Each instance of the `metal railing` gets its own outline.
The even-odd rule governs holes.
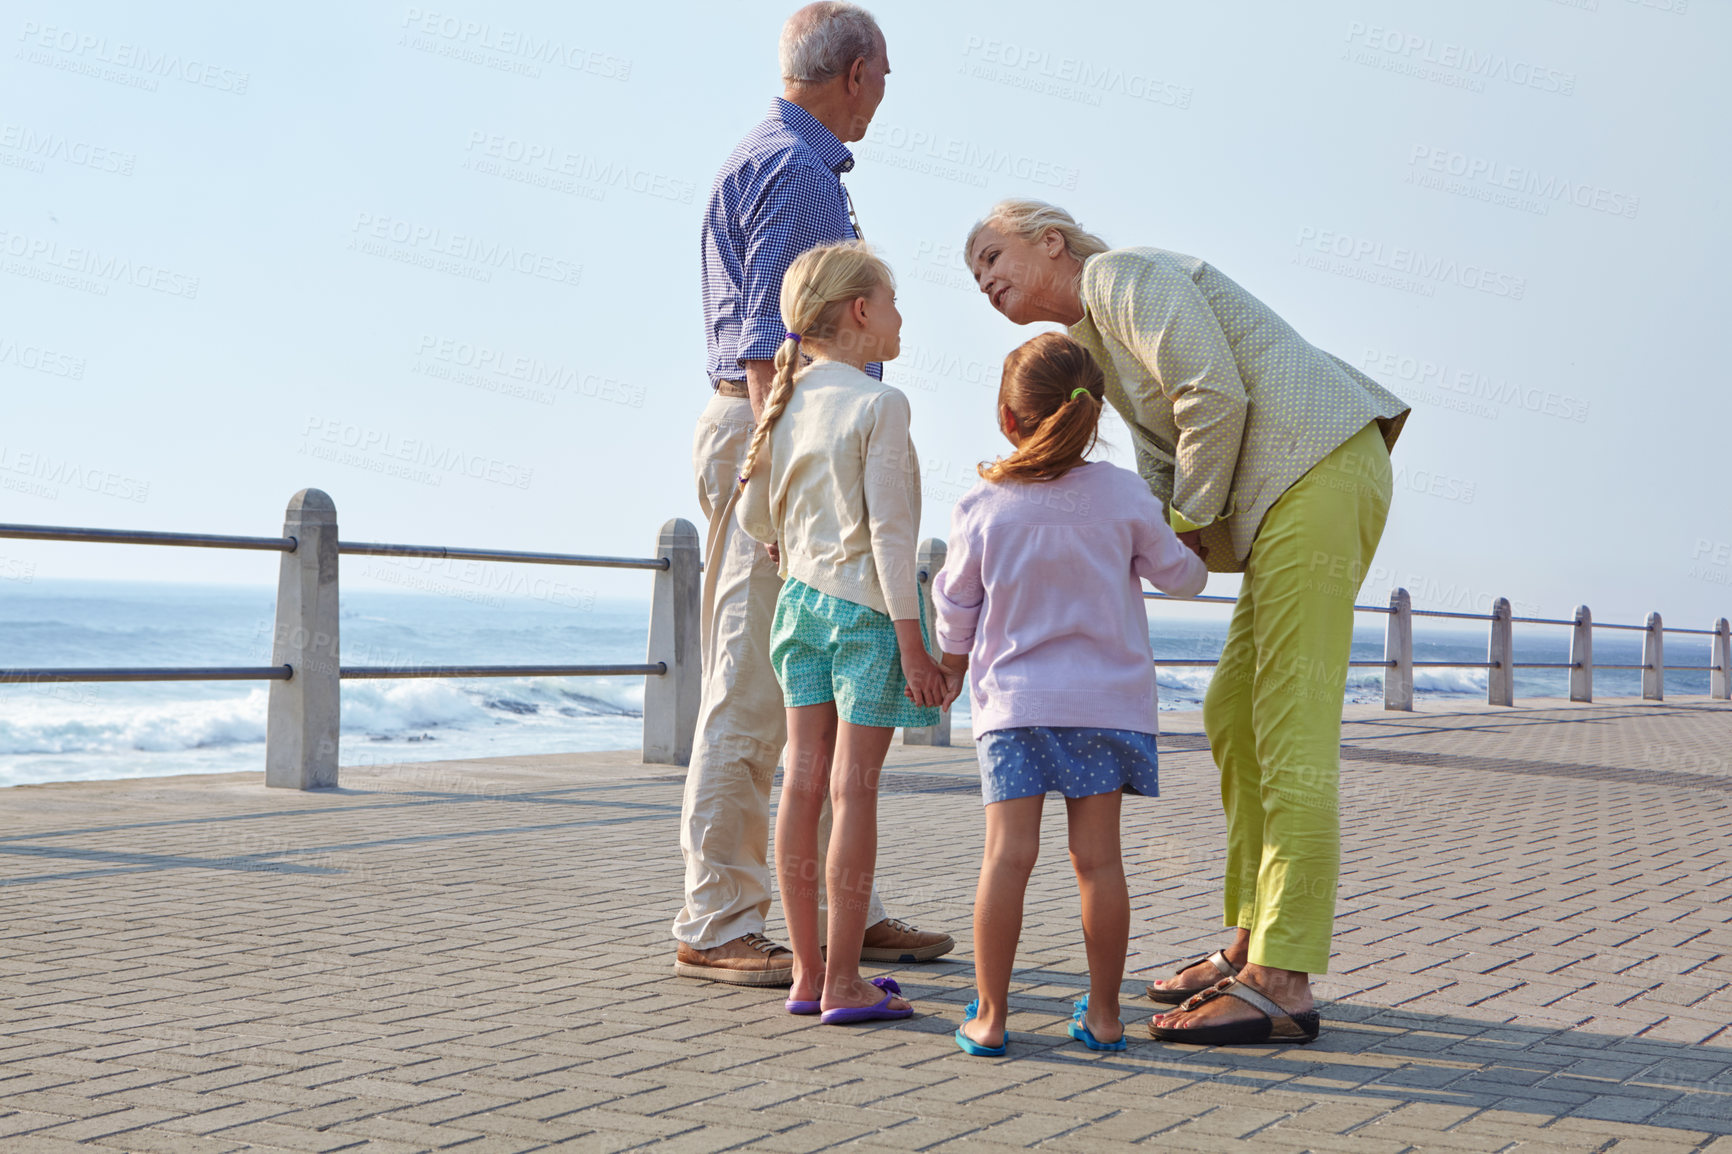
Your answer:
[[[1387,616],[1384,658],[1349,660],[1349,667],[1384,669],[1383,696],[1386,710],[1413,710],[1413,670],[1425,668],[1489,669],[1487,703],[1505,706],[1514,705],[1514,671],[1518,669],[1569,669],[1571,701],[1592,702],[1595,669],[1642,669],[1644,700],[1664,700],[1664,675],[1669,671],[1709,671],[1711,699],[1732,700],[1732,627],[1721,617],[1712,629],[1663,627],[1659,613],[1651,613],[1645,625],[1594,622],[1587,606],[1578,606],[1574,620],[1513,616],[1508,598],[1497,598],[1490,614],[1414,609],[1407,589],[1392,589],[1388,606],[1354,604],[1355,612]],[[1485,621],[1491,626],[1486,661],[1414,660],[1411,620],[1416,617]],[[1515,662],[1512,625],[1516,624],[1572,627],[1570,660],[1566,662]],[[1644,661],[1638,665],[1595,663],[1592,654],[1592,630],[1596,628],[1644,632]],[[1665,632],[1713,637],[1711,662],[1706,666],[1667,666],[1662,653]],[[916,569],[929,623],[936,620],[931,584],[945,564],[947,548],[943,539],[927,538],[919,546]],[[943,711],[937,726],[904,730],[903,744],[949,746],[952,728],[950,710]],[[1144,591],[1145,600],[1237,605],[1237,598],[1213,595],[1174,599],[1163,593]],[[1154,658],[1156,667],[1215,667],[1218,658]]]
[[[307,488],[291,498],[280,538],[0,524],[0,538],[258,550],[281,552],[271,665],[258,667],[0,668],[0,683],[23,683],[264,680],[270,682],[267,710],[266,785],[301,789],[334,787],[338,784],[339,688],[341,680],[354,678],[645,676],[643,761],[683,765],[689,762],[697,714],[699,679],[699,539],[691,522],[672,518],[659,530],[656,557],[633,558],[340,541],[334,504],[324,492]],[[340,659],[338,558],[344,554],[655,570],[646,659],[644,663],[504,665],[344,665]]]
[[[1570,701],[1592,702],[1595,669],[1643,671],[1642,695],[1645,700],[1663,700],[1666,672],[1710,672],[1710,698],[1732,700],[1732,629],[1726,617],[1719,618],[1711,630],[1664,626],[1659,612],[1650,613],[1644,625],[1594,622],[1588,606],[1578,606],[1572,620],[1514,616],[1508,598],[1496,598],[1490,614],[1414,609],[1406,588],[1392,589],[1389,606],[1354,605],[1355,612],[1387,615],[1384,659],[1348,661],[1350,667],[1386,668],[1383,696],[1386,710],[1413,710],[1413,670],[1421,668],[1489,669],[1487,700],[1492,705],[1513,706],[1515,669],[1569,669]],[[1415,660],[1413,656],[1412,618],[1429,617],[1489,622],[1488,656],[1485,661]],[[1513,624],[1561,626],[1573,629],[1569,662],[1519,662],[1514,659]],[[1594,663],[1591,634],[1594,628],[1643,632],[1643,661],[1639,664]],[[1664,635],[1670,633],[1713,637],[1710,662],[1707,666],[1667,666],[1664,657]],[[1216,659],[1154,659],[1157,666],[1211,667],[1219,663]],[[1159,592],[1144,592],[1147,599],[1235,603],[1235,598],[1205,596],[1189,599],[1170,598]]]
[[[269,680],[266,765],[267,785],[307,789],[336,786],[340,680],[355,678],[645,676],[643,759],[646,763],[688,765],[695,731],[700,678],[699,603],[700,547],[696,529],[684,519],[669,520],[659,532],[656,557],[635,558],[344,541],[337,537],[335,507],[326,493],[308,488],[291,499],[281,537],[254,537],[0,524],[0,538],[265,550],[282,552],[271,666],[246,667],[0,669],[0,683],[231,680]],[[339,658],[337,557],[346,554],[655,570],[646,659],[642,664],[344,666]],[[1514,616],[1507,598],[1497,598],[1490,614],[1413,609],[1407,589],[1396,588],[1388,606],[1354,605],[1355,612],[1387,615],[1384,659],[1349,660],[1350,667],[1384,669],[1385,708],[1411,711],[1415,668],[1488,669],[1488,703],[1512,706],[1516,669],[1568,669],[1571,701],[1592,702],[1595,669],[1642,670],[1643,699],[1662,700],[1667,671],[1709,671],[1711,698],[1732,700],[1732,627],[1721,617],[1712,629],[1665,627],[1656,612],[1642,625],[1596,622],[1585,605],[1569,620]],[[1417,617],[1488,621],[1487,661],[1414,660],[1411,619]],[[1513,624],[1571,627],[1573,631],[1568,662],[1516,662],[1513,645]],[[1594,664],[1591,633],[1595,628],[1643,632],[1641,664]],[[1666,666],[1663,645],[1666,632],[1712,637],[1712,657],[1708,666]],[[916,570],[929,621],[935,621],[931,584],[946,561],[946,542],[930,537],[919,545]],[[950,710],[933,727],[904,729],[904,745],[950,745]],[[1157,667],[1214,667],[1214,658],[1155,658]],[[1147,591],[1145,598],[1234,605],[1237,598],[1207,595],[1182,600]]]

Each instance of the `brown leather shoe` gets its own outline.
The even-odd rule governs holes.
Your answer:
[[[674,968],[677,975],[745,986],[782,987],[792,986],[793,955],[790,950],[776,945],[762,934],[750,933],[705,950],[698,950],[682,942],[678,946]]]
[[[865,929],[860,957],[861,961],[880,962],[919,962],[933,960],[951,951],[955,945],[954,939],[944,933],[921,931],[899,919],[887,918]]]

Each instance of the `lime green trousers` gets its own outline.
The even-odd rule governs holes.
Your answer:
[[[1249,930],[1252,964],[1320,975],[1328,969],[1340,856],[1339,753],[1343,701],[1354,622],[1353,605],[1384,528],[1392,491],[1390,459],[1377,422],[1372,422],[1294,483],[1266,514],[1249,556],[1221,660],[1204,699],[1204,724],[1220,775],[1228,838],[1224,902],[1225,925]]]

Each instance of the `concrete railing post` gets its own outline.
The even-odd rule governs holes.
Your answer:
[[[700,647],[700,539],[693,523],[677,517],[661,526],[655,555],[669,559],[669,567],[656,573],[652,601],[646,663],[665,662],[667,673],[646,675],[643,718],[642,761],[647,764],[689,765],[693,746],[702,678]]]
[[[933,594],[933,585],[946,560],[948,547],[942,539],[928,538],[920,543],[917,553],[917,573],[921,595],[931,635],[929,649],[935,660],[942,660],[936,637],[936,618]],[[903,745],[947,747],[951,745],[951,710],[944,709],[937,724],[929,727],[903,728]]]
[[[296,493],[288,505],[283,534],[296,540],[296,549],[281,556],[271,663],[292,667],[290,679],[270,682],[267,715],[266,786],[298,789],[335,788],[338,783],[338,744],[340,732],[339,566],[337,518],[333,501],[325,492],[309,488]]]
[[[1411,597],[1405,588],[1392,589],[1389,602],[1390,610],[1386,627],[1385,661],[1389,663],[1384,672],[1384,703],[1386,710],[1413,710],[1413,651]]]
[[[1643,648],[1642,695],[1645,700],[1664,700],[1664,662],[1663,647],[1664,639],[1661,614],[1652,611],[1647,617]]]
[[[1592,616],[1589,607],[1582,605],[1576,608],[1570,647],[1569,697],[1572,702],[1592,702],[1594,673]]]
[[[1512,608],[1509,599],[1500,597],[1493,603],[1488,650],[1488,705],[1513,706],[1513,684],[1514,678]]]
[[[1726,700],[1732,699],[1732,625],[1723,616],[1715,624],[1711,653],[1710,697],[1715,699]]]

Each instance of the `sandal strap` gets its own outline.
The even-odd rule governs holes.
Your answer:
[[[1240,971],[1232,965],[1223,951],[1218,951],[1205,960],[1214,965],[1217,971],[1224,977],[1238,977]]]
[[[1230,987],[1237,979],[1230,977],[1226,977],[1213,985],[1193,995],[1178,1005],[1174,1012],[1182,1013],[1191,1011],[1214,999],[1228,992]]]
[[[1295,1021],[1293,1012],[1280,1005],[1241,976],[1223,983],[1224,988],[1222,992],[1249,1004],[1263,1013],[1273,1021],[1277,1019],[1284,1018],[1291,1022]]]

